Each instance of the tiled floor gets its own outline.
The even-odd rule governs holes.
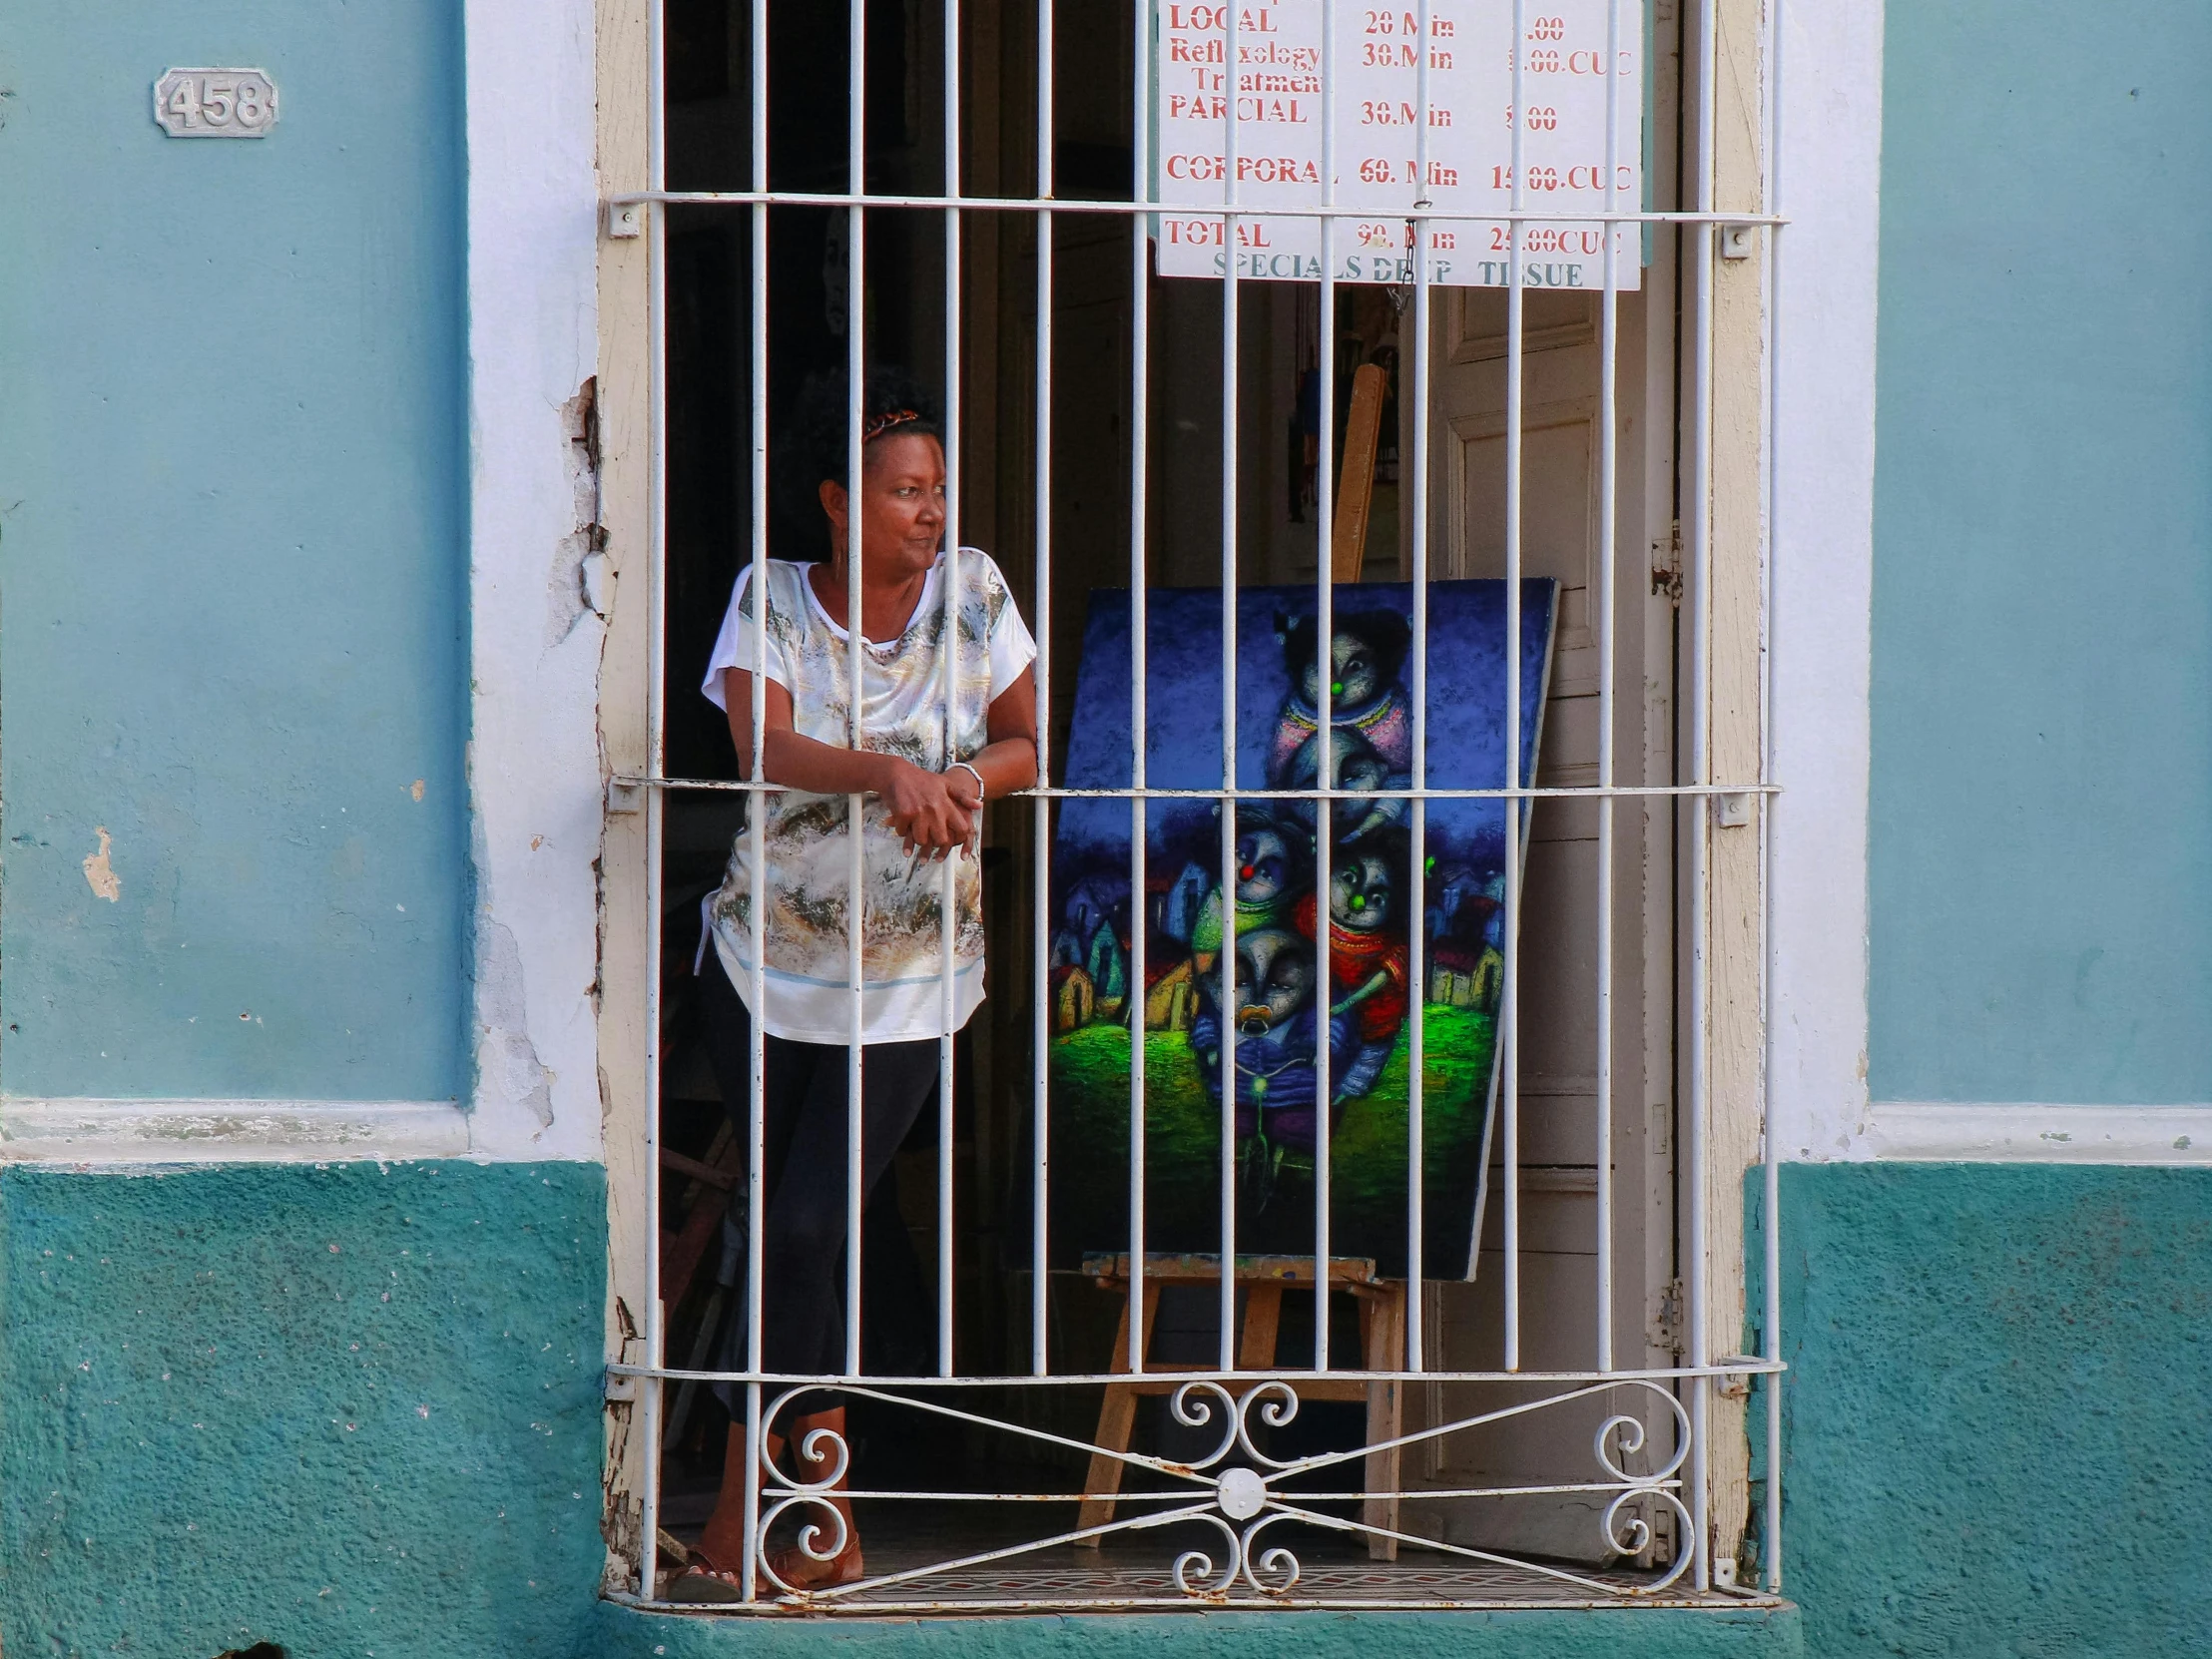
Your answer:
[[[1168,1559],[1075,1561],[1073,1550],[1060,1550],[1052,1558],[1026,1557],[982,1567],[940,1571],[867,1591],[864,1600],[875,1607],[954,1606],[1186,1606],[1195,1604],[1272,1605],[1524,1607],[1645,1599],[1632,1595],[1637,1576],[1577,1572],[1575,1583],[1528,1568],[1455,1561],[1433,1553],[1408,1551],[1398,1562],[1318,1562],[1303,1556],[1300,1577],[1285,1595],[1262,1595],[1241,1579],[1218,1595],[1189,1597],[1176,1590]],[[896,1564],[870,1561],[871,1574],[879,1577]],[[1666,1601],[1705,1599],[1667,1594]]]
[[[1640,1593],[1657,1575],[1567,1564],[1486,1562],[1407,1546],[1395,1562],[1371,1560],[1362,1541],[1309,1528],[1279,1527],[1261,1536],[1260,1548],[1287,1547],[1298,1557],[1299,1575],[1286,1593],[1264,1594],[1243,1577],[1220,1589],[1227,1541],[1211,1528],[1189,1526],[1121,1537],[1102,1550],[1055,1545],[961,1565],[944,1564],[1003,1549],[1018,1549],[1022,1534],[1004,1524],[1010,1518],[963,1505],[964,1514],[924,1524],[918,1514],[903,1525],[881,1520],[864,1531],[868,1580],[814,1603],[824,1611],[1015,1611],[1034,1608],[1142,1609],[1215,1605],[1469,1608],[1651,1604],[1746,1605],[1747,1598],[1717,1594],[1701,1596],[1680,1585],[1655,1593]],[[1215,1564],[1211,1573],[1193,1567],[1186,1576],[1209,1591],[1196,1597],[1179,1591],[1173,1575],[1177,1555],[1192,1549],[1208,1552]],[[1260,1573],[1263,1582],[1280,1585],[1285,1573],[1280,1569]]]

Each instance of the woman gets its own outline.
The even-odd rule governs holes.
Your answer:
[[[858,502],[845,489],[850,408],[842,382],[816,381],[802,397],[789,440],[798,476],[828,521],[828,560],[768,563],[766,672],[756,681],[756,593],[751,566],[740,572],[703,691],[726,711],[742,768],[751,776],[756,697],[764,706],[763,776],[785,789],[764,796],[766,930],[761,1007],[755,1000],[754,841],[742,830],[710,910],[713,954],[702,962],[702,1005],[719,1081],[740,1130],[748,1135],[752,1019],[766,1028],[763,1357],[769,1372],[818,1376],[845,1370],[842,1252],[847,1218],[847,1051],[852,1015],[849,963],[849,797],[862,796],[861,1206],[936,1087],[941,1034],[944,860],[951,860],[955,911],[952,1029],[963,1025],[984,993],[977,839],[982,803],[1035,783],[1034,644],[993,561],[968,548],[955,561],[954,627],[946,631],[943,449],[929,402],[908,376],[882,369],[868,375],[860,402],[862,462]],[[741,1402],[731,1429],[721,1493],[690,1568],[671,1592],[680,1600],[730,1600],[738,1594],[748,1473]],[[825,1588],[861,1577],[863,1560],[847,1501],[836,1497],[843,1546],[827,1562],[788,1547],[771,1558],[775,1576],[796,1587]],[[788,1427],[801,1480],[820,1480],[842,1458],[817,1432],[845,1441],[842,1405],[794,1415]],[[849,723],[850,639],[855,611],[863,650],[857,743]],[[949,750],[943,652],[954,653]],[[781,1459],[786,1433],[768,1433],[767,1456]]]

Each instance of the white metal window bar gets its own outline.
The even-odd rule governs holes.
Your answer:
[[[752,1023],[745,1369],[732,1374],[673,1368],[666,1362],[657,1181],[647,1191],[646,1363],[609,1369],[636,1382],[646,1446],[658,1447],[663,1384],[726,1381],[743,1386],[749,1455],[760,1475],[746,1517],[741,1601],[716,1611],[991,1611],[1034,1607],[1661,1605],[1698,1597],[1728,1576],[1710,1556],[1708,1437],[1716,1382],[1767,1375],[1764,1495],[1760,1505],[1762,1587],[1780,1592],[1781,1418],[1776,1147],[1764,1145],[1762,1354],[1715,1356],[1707,1316],[1707,835],[1720,797],[1755,801],[1763,869],[1775,793],[1768,697],[1767,614],[1759,640],[1760,772],[1756,779],[1719,779],[1712,764],[1714,273],[1722,239],[1761,232],[1765,298],[1762,487],[1771,495],[1782,219],[1778,206],[1779,3],[1764,16],[1763,212],[1723,212],[1715,205],[1716,0],[1697,0],[1690,32],[1699,52],[1687,211],[1652,211],[1619,201],[1623,115],[1616,81],[1607,87],[1602,214],[1529,208],[1513,129],[1505,387],[1504,567],[1508,641],[1520,639],[1526,293],[1522,234],[1532,222],[1604,227],[1597,459],[1599,754],[1594,785],[1522,784],[1519,652],[1506,651],[1508,768],[1499,788],[1430,779],[1426,767],[1431,333],[1435,299],[1425,225],[1453,217],[1421,200],[1410,214],[1411,913],[1421,915],[1423,824],[1428,801],[1507,802],[1502,1002],[1496,1024],[1501,1165],[1503,1369],[1448,1372],[1430,1364],[1422,1261],[1422,996],[1410,998],[1406,1197],[1409,1294],[1403,1371],[1353,1370],[1335,1364],[1318,1309],[1311,1365],[1256,1374],[1237,1365],[1237,1278],[1221,1272],[1217,1367],[1189,1374],[1168,1408],[1180,1423],[1219,1437],[1196,1459],[1114,1451],[1170,1490],[1120,1494],[1121,1516],[1103,1526],[1040,1528],[1013,1546],[952,1552],[832,1590],[795,1591],[769,1565],[770,1530],[788,1513],[806,1522],[802,1546],[826,1560],[840,1544],[844,1524],[826,1496],[852,1461],[842,1443],[823,1447],[831,1472],[811,1482],[786,1475],[763,1457],[767,1425],[797,1396],[825,1391],[911,1411],[916,1430],[959,1424],[1069,1451],[1100,1448],[988,1409],[1010,1387],[1096,1387],[1147,1371],[1141,1339],[1124,1373],[1053,1373],[1048,1348],[1050,844],[1054,802],[1104,796],[1130,804],[1132,892],[1144,894],[1147,806],[1177,799],[1220,803],[1225,874],[1237,861],[1235,805],[1247,799],[1326,804],[1362,793],[1237,787],[1238,316],[1240,281],[1234,256],[1222,281],[1222,783],[1212,790],[1147,785],[1146,610],[1150,279],[1144,223],[1162,204],[1148,200],[1153,9],[1137,0],[1133,40],[1132,189],[1126,202],[1063,199],[1054,194],[1054,0],[1037,0],[1036,174],[1033,196],[969,196],[961,190],[960,0],[943,0],[943,189],[932,196],[865,189],[865,0],[848,0],[848,178],[843,193],[770,189],[768,124],[769,0],[751,0],[751,189],[735,192],[667,190],[662,0],[650,0],[648,188],[608,202],[610,235],[641,235],[649,247],[649,773],[620,781],[643,796],[649,841],[646,1030],[659,1031],[662,836],[670,790],[763,792],[765,698],[753,699],[752,778],[739,782],[671,777],[666,770],[667,211],[674,204],[724,206],[751,219],[750,551],[756,593],[766,592],[770,210],[813,206],[843,214],[850,396],[845,470],[858,497],[866,214],[897,209],[942,216],[947,559],[958,560],[963,214],[1023,214],[1035,225],[1035,635],[1040,785],[1031,791],[1034,906],[1030,1354],[1027,1375],[961,1376],[954,1367],[952,860],[945,861],[939,1046],[935,1378],[869,1380],[861,1371],[861,907],[849,904],[844,1370],[827,1378],[772,1373],[764,1367],[764,1021]],[[1051,494],[1054,228],[1058,216],[1107,215],[1131,220],[1131,757],[1128,789],[1053,788]],[[1522,1368],[1518,1031],[1520,860],[1524,809],[1542,799],[1587,799],[1595,805],[1598,853],[1595,1367],[1589,1372]],[[1612,1144],[1613,847],[1618,801],[1669,802],[1690,813],[1689,1018],[1684,1224],[1687,1359],[1667,1368],[1616,1364]],[[1619,783],[1614,755],[1619,227],[1672,227],[1687,238],[1690,311],[1683,501],[1688,562],[1690,782]],[[1601,1396],[1609,1403],[1585,1478],[1527,1487],[1405,1489],[1396,1494],[1302,1485],[1307,1478],[1368,1457],[1378,1445],[1278,1460],[1255,1438],[1299,1411],[1298,1380],[1517,1385],[1503,1404],[1424,1425],[1387,1444],[1403,1446]],[[1393,1540],[1491,1575],[1393,1585],[1386,1574],[1353,1591],[1315,1587],[1291,1548],[1263,1534],[1299,1522],[1321,1532],[1375,1533],[1316,1504],[1383,1496],[1425,1500],[1554,1492],[1595,1493],[1613,1554],[1649,1558],[1661,1514],[1672,1514],[1673,1556],[1644,1570],[1588,1569],[1392,1532]],[[1094,1535],[1209,1527],[1219,1542],[1161,1557],[1150,1583],[976,1585],[977,1573]],[[1245,219],[1319,220],[1321,315],[1334,317],[1338,206],[1335,100],[1322,100],[1324,201],[1282,210],[1239,200],[1237,99],[1228,99],[1223,247]],[[1316,586],[1321,640],[1331,637],[1335,351],[1320,352]],[[1145,1046],[1131,1042],[1128,1272],[1131,1308],[1142,1308],[1145,1274]],[[1223,1043],[1221,1254],[1237,1256],[1235,1042]],[[852,1490],[840,1496],[1039,1507],[1081,1502],[1084,1492]],[[641,1491],[643,1555],[635,1599],[660,1606],[657,1545],[661,1483],[649,1451]],[[1330,1134],[1316,1135],[1315,1282],[1330,1263]],[[657,1169],[659,1044],[645,1058],[648,1170]],[[1428,53],[1420,54],[1416,170],[1429,178]],[[752,813],[752,915],[765,910],[764,824]],[[1235,906],[1223,905],[1223,1006],[1231,1005]],[[1240,8],[1220,7],[1226,63],[1237,63]],[[1141,1004],[1146,928],[1132,926],[1130,978]],[[1771,614],[1773,549],[1761,514],[1761,594]],[[1617,61],[1623,8],[1641,0],[1609,0],[1608,61]],[[767,606],[756,606],[752,666],[767,662]],[[752,1006],[765,1006],[766,951],[752,952]],[[1411,983],[1424,984],[1423,928],[1410,927]],[[1317,834],[1318,889],[1330,886],[1330,835]],[[1328,927],[1317,927],[1317,982],[1329,984]],[[848,628],[850,679],[862,675],[861,628]],[[1526,54],[1513,53],[1513,110],[1521,109]],[[850,836],[852,891],[861,888],[861,836]],[[1527,0],[1500,0],[1525,39]],[[1320,675],[1320,722],[1331,721],[1329,674]],[[1672,1429],[1646,1453],[1647,1416]],[[1326,1096],[1330,1045],[1318,1045],[1319,1091]],[[1326,53],[1338,0],[1321,0]],[[1420,41],[1429,39],[1428,0],[1414,7]]]

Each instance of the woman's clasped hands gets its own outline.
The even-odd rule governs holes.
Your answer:
[[[892,764],[877,791],[884,804],[887,826],[900,835],[902,849],[910,855],[919,854],[939,861],[956,849],[971,843],[976,831],[982,794],[973,774],[963,766],[935,774],[899,759]]]

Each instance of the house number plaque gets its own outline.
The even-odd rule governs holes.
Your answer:
[[[262,138],[277,120],[277,92],[272,80],[260,69],[170,69],[154,86],[154,115],[157,122],[172,138]]]

